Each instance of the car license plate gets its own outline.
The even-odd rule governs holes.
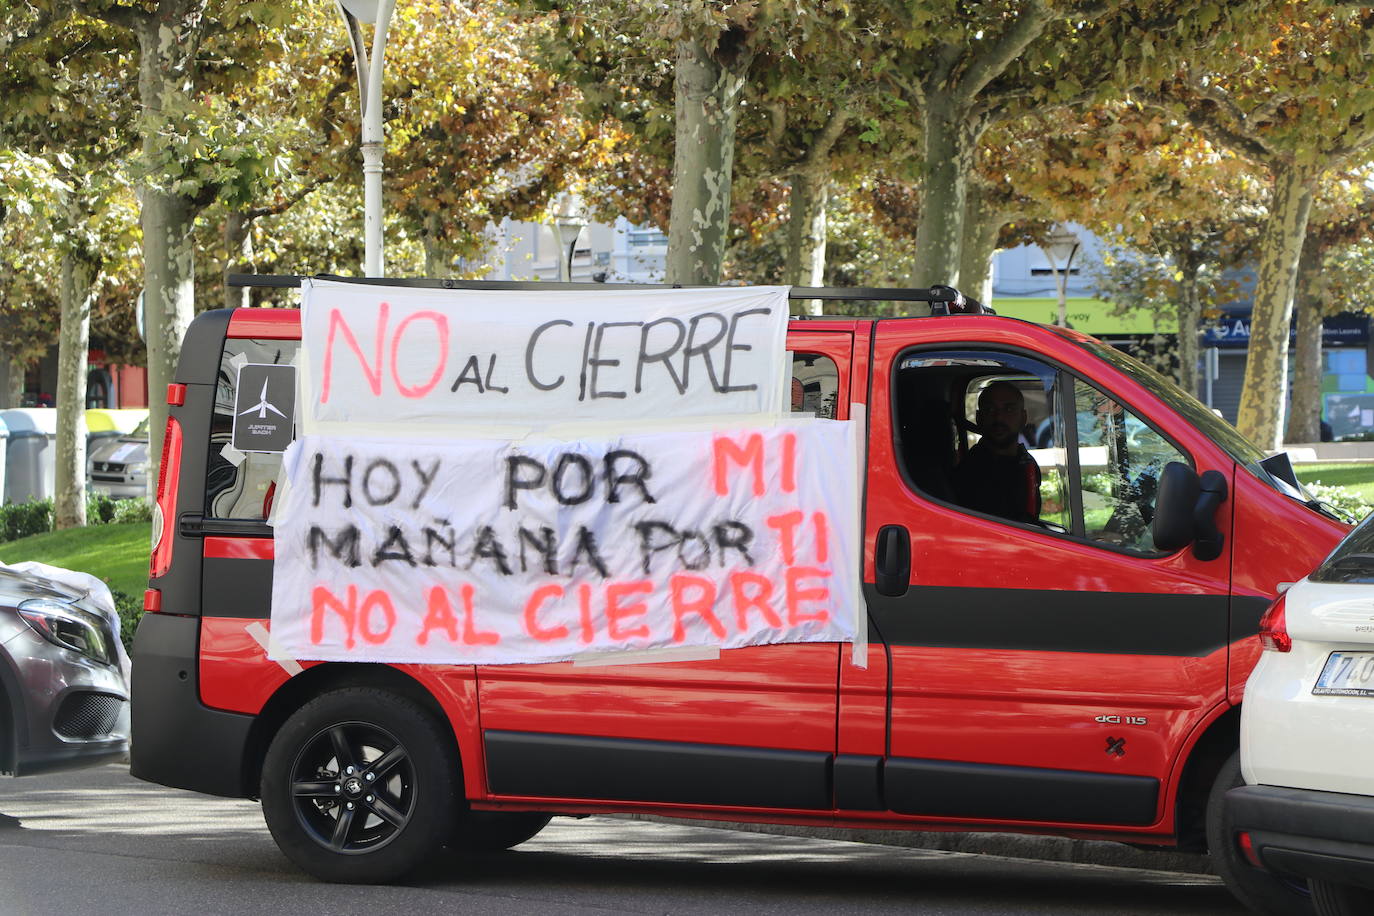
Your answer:
[[[1374,696],[1374,652],[1332,652],[1324,666],[1312,690],[1314,695]]]

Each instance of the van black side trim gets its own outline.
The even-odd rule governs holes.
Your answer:
[[[1155,822],[1160,780],[1145,776],[893,757],[884,765],[884,786],[889,809],[902,814],[987,819],[1001,821],[1045,821],[1089,824],[1146,825]]]
[[[1232,641],[1246,637],[1257,635],[1259,631],[1259,621],[1271,603],[1269,598],[1250,596],[1233,596],[1231,600],[1231,629],[1230,636]]]
[[[913,585],[901,599],[881,596],[872,583],[864,583],[864,594],[871,614],[889,645],[1195,657],[1203,657],[1226,646],[1229,641],[1229,597],[1223,594],[1195,595]]]
[[[834,762],[835,807],[842,810],[887,810],[882,793],[882,757],[852,754],[838,754]]]
[[[270,617],[273,572],[274,564],[273,560],[210,557],[202,559],[203,581],[201,602],[202,614],[208,617],[263,619]]]
[[[253,717],[208,708],[199,702],[197,653],[200,618],[149,613],[141,619],[135,640],[132,685],[130,772],[135,777],[155,783],[219,796],[248,797],[257,788],[245,786],[245,750]]]
[[[825,810],[831,810],[830,753],[659,741],[490,730],[483,732],[489,790],[499,795]]]

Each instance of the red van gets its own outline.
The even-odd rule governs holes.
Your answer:
[[[593,666],[568,663],[495,667],[275,662],[265,654],[273,565],[270,511],[281,456],[228,450],[237,364],[291,363],[300,342],[299,312],[287,309],[218,310],[199,315],[186,335],[176,382],[171,385],[149,590],[135,646],[132,773],[146,780],[217,795],[258,798],[279,846],[307,871],[332,882],[394,880],[445,842],[492,850],[530,838],[554,814],[641,812],[690,818],[890,829],[1008,831],[1103,839],[1212,853],[1226,880],[1306,901],[1245,861],[1215,802],[1234,783],[1240,691],[1259,652],[1256,622],[1281,583],[1301,579],[1348,530],[1302,492],[1284,459],[1268,459],[1224,421],[1142,364],[1086,335],[961,308],[937,290],[794,291],[793,297],[932,301],[934,317],[890,319],[807,318],[790,323],[793,408],[867,424],[863,572],[871,648],[868,668],[853,667],[840,643],[790,644],[723,650],[717,660]],[[974,419],[980,392],[999,381],[1021,391],[1027,416],[1020,434],[1039,471],[1036,513],[1014,521],[971,508],[954,486],[958,464],[978,436]]]

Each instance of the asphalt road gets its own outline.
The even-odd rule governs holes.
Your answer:
[[[255,803],[194,795],[133,780],[120,765],[18,780],[0,777],[0,912],[3,916],[145,914],[437,914],[711,914],[745,912],[752,914],[1114,914],[1183,916],[1242,913],[1215,877],[941,852],[600,817],[555,819],[537,838],[508,853],[471,859],[446,854],[401,886],[355,887],[324,885],[301,873],[276,850]]]

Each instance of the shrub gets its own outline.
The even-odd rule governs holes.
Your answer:
[[[53,530],[53,504],[50,498],[0,506],[0,541],[9,541]]]
[[[86,505],[87,525],[107,524],[114,518],[116,502],[106,495],[97,493],[88,495]]]
[[[121,624],[120,637],[127,651],[132,651],[133,640],[139,622],[144,613],[142,596],[136,597],[117,589],[110,589]]]
[[[110,522],[115,524],[137,522],[151,523],[152,517],[152,507],[148,500],[141,498],[131,498],[114,501],[113,506],[113,515]]]
[[[1374,509],[1359,493],[1341,486],[1322,484],[1319,480],[1303,484],[1316,499],[1329,504],[1357,520],[1362,519]]]

